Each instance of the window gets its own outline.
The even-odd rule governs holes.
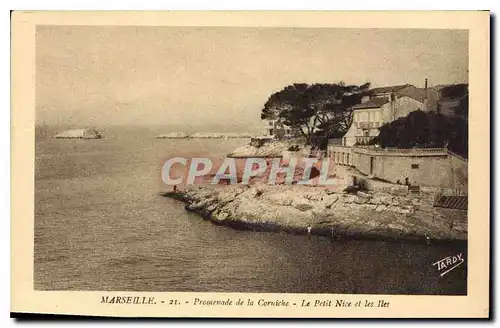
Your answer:
[[[419,168],[419,164],[411,164],[411,169],[418,169]]]
[[[274,134],[274,130],[273,129],[269,129],[269,134],[272,136]]]

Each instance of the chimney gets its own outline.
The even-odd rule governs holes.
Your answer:
[[[428,109],[428,94],[427,96],[428,90],[428,80],[429,79],[425,78],[424,93],[424,102],[423,107],[424,111],[427,111]]]

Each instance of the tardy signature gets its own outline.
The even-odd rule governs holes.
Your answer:
[[[449,256],[442,259],[434,263],[433,262],[433,266],[437,265],[437,269],[441,272],[440,276],[443,277],[443,276],[451,271],[456,268],[464,262],[463,254],[459,252],[459,254],[453,256]]]

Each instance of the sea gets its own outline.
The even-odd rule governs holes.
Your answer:
[[[111,126],[98,128],[105,138],[94,140],[55,139],[54,135],[64,128],[41,126],[36,131],[35,172],[34,286],[35,290],[195,292],[310,293],[404,294],[423,295],[467,295],[467,263],[442,276],[434,263],[441,259],[462,253],[467,261],[467,249],[465,244],[446,244],[432,245],[390,241],[334,240],[324,237],[240,230],[214,224],[186,211],[182,202],[162,196],[165,189],[161,182],[160,172],[163,161],[171,156],[194,156],[207,153],[215,157],[222,157],[234,149],[247,143],[248,139],[217,140],[213,139],[154,139],[156,134],[172,132],[172,127],[149,127]]]

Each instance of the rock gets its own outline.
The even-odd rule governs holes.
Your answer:
[[[247,223],[260,223],[264,222],[268,223],[272,222],[276,222],[276,218],[280,218],[280,224],[286,227],[302,227],[310,222],[312,218],[312,214],[311,211],[301,211],[293,207],[287,206],[280,206],[256,202],[242,202],[238,204],[231,203],[234,211],[238,212],[236,217],[233,213],[233,219],[237,218]]]
[[[225,192],[220,193],[217,195],[217,199],[220,203],[224,204],[233,201],[237,196],[245,191],[239,188],[226,188]],[[258,193],[258,189],[253,189],[255,190],[246,191],[248,193],[252,193],[253,192]]]
[[[55,138],[60,139],[98,139],[102,138],[102,135],[96,130],[92,128],[88,128],[86,129],[75,129],[67,130],[56,135]]]
[[[312,208],[312,206],[311,201],[301,196],[300,196],[292,199],[291,206],[295,207],[296,208],[301,208],[308,207]]]
[[[298,209],[299,209],[299,210],[304,212],[305,211],[311,210],[313,207],[311,205],[307,204],[299,204],[295,206],[294,207]]]
[[[381,203],[385,205],[391,205],[392,203],[392,201],[393,197],[391,196],[382,196],[379,198]]]
[[[339,197],[336,195],[329,195],[325,196],[321,202],[321,203],[323,206],[324,207],[330,209],[333,205],[334,204],[338,201]]]
[[[373,204],[378,205],[382,204],[382,202],[380,198],[375,196],[371,198],[370,197],[369,203]]]
[[[223,134],[219,133],[213,133],[201,132],[197,132],[190,135],[189,134],[189,138],[202,139],[210,138],[215,139],[219,139],[223,138]]]
[[[215,204],[212,204],[206,207],[207,211],[209,212],[213,212],[219,205],[218,203],[213,203]]]
[[[357,194],[359,196],[366,198],[370,198],[373,196],[367,193],[362,191],[358,191]]]
[[[368,199],[363,197],[356,197],[358,198],[354,199],[354,203],[359,204],[364,204],[368,202]]]
[[[385,194],[374,194],[371,200],[380,200],[381,205],[366,201],[366,197],[344,194],[329,194],[326,189],[313,187],[281,186],[262,185],[258,187],[239,186],[221,187],[189,190],[184,192],[184,197],[175,198],[187,202],[186,209],[197,213],[215,222],[232,226],[240,226],[275,231],[306,231],[306,227],[313,227],[310,234],[323,234],[341,236],[373,237],[410,239],[430,237],[434,240],[467,240],[467,215],[457,210],[445,210],[433,207],[425,202],[418,206],[412,204],[411,197],[400,196],[396,201],[404,205],[382,204],[388,199],[393,200],[392,196]]]
[[[223,138],[227,139],[236,138],[250,138],[253,136],[249,133],[224,133],[223,136]]]
[[[421,203],[420,199],[416,198],[412,199],[411,201],[413,205],[420,205]]]
[[[226,156],[229,157],[268,157],[273,158],[278,157],[282,157],[285,152],[290,153],[288,149],[295,146],[302,148],[302,146],[297,144],[298,143],[288,140],[260,139],[251,139],[250,143],[234,150]]]
[[[312,201],[321,201],[323,197],[321,194],[317,193],[315,194],[308,194],[304,195],[305,198]]]
[[[274,183],[277,185],[293,184],[297,184],[299,181],[303,181],[305,169],[304,168],[304,162],[299,160],[298,160],[295,165],[293,176],[289,177],[289,175],[284,173],[278,173],[276,174]],[[271,170],[273,166],[273,159],[267,159],[266,162],[267,163],[266,170],[258,176],[251,177],[249,180],[249,184],[268,184],[271,174]],[[305,178],[309,185],[314,183],[314,178],[319,177],[320,171],[318,168],[313,166],[309,174],[310,175]],[[279,159],[281,164],[281,165],[285,166],[289,165],[289,160],[285,159]],[[320,200],[321,195],[314,196],[312,194],[308,197],[316,197]]]
[[[276,205],[289,206],[292,204],[293,200],[292,196],[291,198],[287,193],[266,193],[264,196],[265,198]]]
[[[353,195],[347,195],[349,196],[345,197],[344,201],[346,202],[344,203],[352,203],[356,201],[359,198]]]
[[[387,211],[398,212],[399,208],[398,206],[392,205],[388,205],[387,207]]]
[[[374,210],[379,206],[374,204],[365,203],[363,206],[364,209],[370,210]]]
[[[398,197],[393,197],[390,204],[393,205],[398,206],[400,204],[399,199]]]
[[[396,223],[389,223],[387,226],[388,229],[400,231],[405,231],[406,229],[403,225]]]
[[[214,211],[212,215],[212,219],[217,221],[220,222],[227,220],[229,217],[229,213],[225,212],[227,211],[223,211],[217,210],[219,211]]]

